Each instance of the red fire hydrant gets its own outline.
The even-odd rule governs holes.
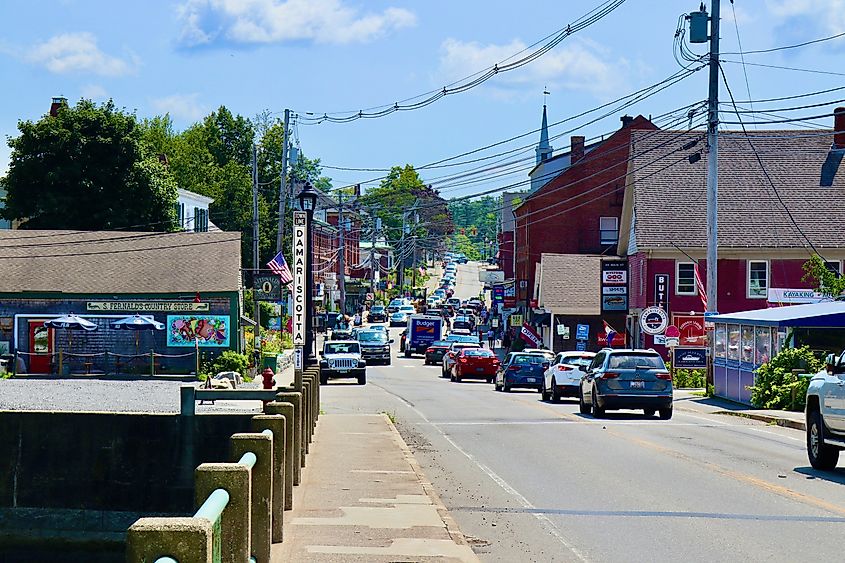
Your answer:
[[[263,389],[272,389],[273,385],[274,371],[270,368],[265,368],[262,373],[263,383]]]

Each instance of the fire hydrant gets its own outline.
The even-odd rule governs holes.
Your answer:
[[[262,373],[263,383],[263,389],[272,389],[273,385],[274,371],[270,368],[265,368]]]

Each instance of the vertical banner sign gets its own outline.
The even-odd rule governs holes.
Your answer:
[[[305,342],[306,289],[307,261],[308,235],[306,212],[294,211],[293,216],[293,245],[292,252],[293,280],[292,297],[293,301],[292,322],[292,338],[294,346],[304,346]]]
[[[602,275],[601,284],[601,312],[618,311],[622,311],[627,312],[628,308],[627,266],[627,262],[623,260],[603,260],[601,264],[601,271]]]
[[[654,281],[655,285],[654,290],[655,307],[656,306],[669,313],[669,286],[670,278],[668,274],[655,274]]]

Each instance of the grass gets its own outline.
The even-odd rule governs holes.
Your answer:
[[[6,379],[11,378],[12,374],[12,372],[4,371],[0,371],[0,379]]]
[[[396,415],[395,410],[391,412],[385,411],[381,411],[381,414],[383,414],[387,416],[391,422],[391,423],[395,424],[396,422]]]

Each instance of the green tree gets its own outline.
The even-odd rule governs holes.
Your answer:
[[[175,227],[176,183],[168,168],[161,162],[153,146],[145,140],[144,133],[135,116],[118,109],[111,100],[99,106],[84,98],[73,107],[61,106],[55,117],[47,115],[37,121],[23,121],[18,124],[19,135],[8,140],[12,153],[8,173],[0,181],[6,191],[5,208],[0,213],[5,219],[22,220],[22,228],[98,230],[127,229],[147,231],[168,231]]]
[[[805,274],[801,280],[813,282],[816,290],[827,295],[834,296],[839,296],[845,293],[845,278],[838,273],[827,266],[825,262],[818,254],[814,254],[803,266]]]

